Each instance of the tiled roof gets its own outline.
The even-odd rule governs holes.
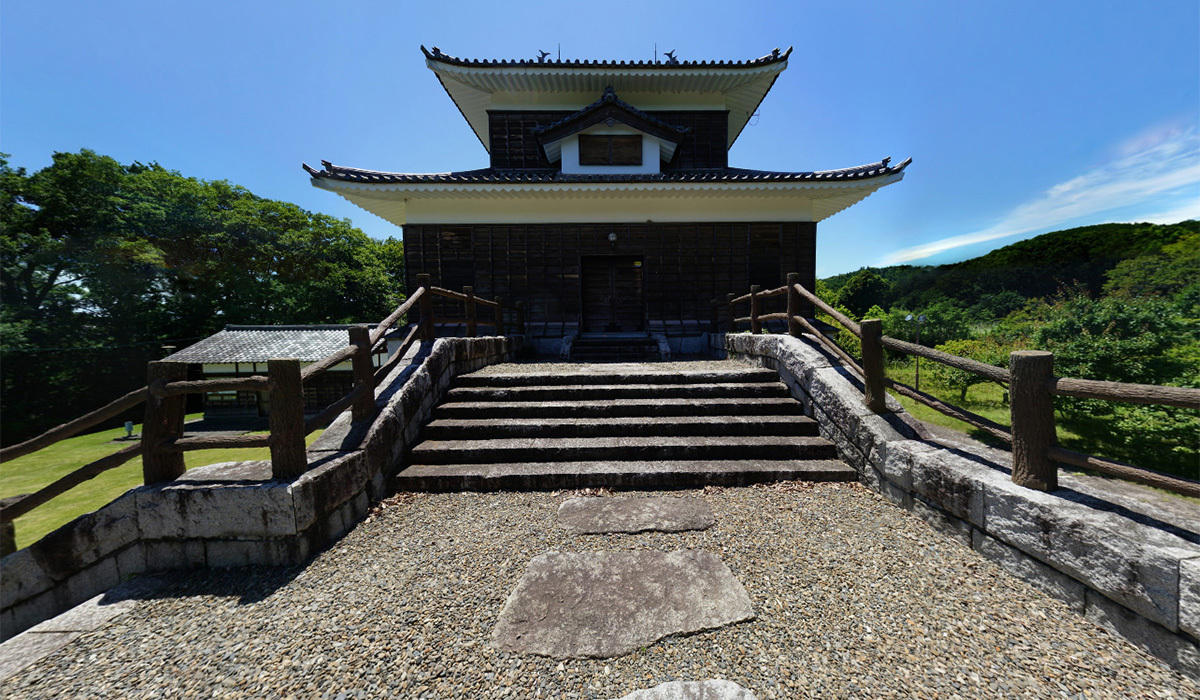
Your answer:
[[[509,60],[483,59],[468,59],[451,56],[444,53],[436,46],[430,51],[422,45],[421,50],[427,59],[450,65],[477,67],[517,67],[550,66],[604,68],[643,68],[652,69],[757,67],[786,60],[792,51],[790,46],[785,53],[776,48],[768,55],[759,58],[743,61],[680,61],[671,57],[666,60],[658,61],[572,60],[547,60],[543,58]]]
[[[303,168],[314,178],[374,184],[407,183],[444,183],[467,184],[514,183],[658,182],[669,183],[723,183],[756,182],[835,181],[862,180],[889,175],[902,171],[912,162],[910,158],[895,166],[890,165],[890,157],[879,162],[836,170],[800,172],[767,171],[732,168],[713,170],[682,170],[651,174],[565,174],[557,171],[499,170],[491,168],[442,173],[420,174],[391,173],[336,166],[322,160],[323,169],[319,171],[304,163]]]
[[[676,126],[651,115],[618,98],[612,86],[606,87],[600,99],[570,115],[548,125],[532,128],[533,133],[539,136],[550,134],[560,136],[572,133],[575,129],[564,128],[575,124],[585,128],[595,121],[587,119],[589,116],[600,117],[602,111],[612,112],[614,110],[626,113],[634,117],[644,125],[654,127],[660,134],[664,131],[669,132],[669,137],[677,141],[690,131],[690,127]]]
[[[349,345],[348,325],[331,325],[304,326],[247,326],[229,325],[223,330],[165,358],[170,361],[200,363],[266,362],[271,359],[292,358],[307,362],[317,361]]]

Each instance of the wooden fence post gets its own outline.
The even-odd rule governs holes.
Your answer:
[[[13,521],[4,521],[0,523],[0,557],[6,556],[16,551],[15,529]]]
[[[421,341],[433,341],[436,336],[436,330],[434,326],[433,308],[432,303],[431,278],[429,274],[418,274],[416,278],[418,287],[424,290],[422,296],[418,301],[420,330],[419,335]]]
[[[465,301],[466,327],[466,337],[476,337],[477,333],[476,314],[476,305],[472,286],[463,286],[463,292],[467,297]]]
[[[759,318],[761,314],[761,299],[758,295],[762,289],[761,285],[752,285],[750,288],[750,315],[751,333],[756,335],[761,333],[762,327]]]
[[[1048,454],[1048,450],[1057,444],[1054,411],[1054,398],[1050,385],[1053,375],[1053,354],[1045,351],[1015,351],[1010,354],[1010,402],[1013,464],[1012,481],[1019,485],[1043,491],[1054,491],[1057,487],[1057,466]]]
[[[269,419],[272,478],[291,481],[303,474],[307,468],[304,422],[304,404],[303,387],[299,359],[268,359],[268,368],[270,413]]]
[[[799,322],[795,320],[797,316],[801,316],[801,296],[795,289],[795,285],[799,284],[800,278],[799,273],[788,273],[786,277],[787,289],[787,303],[788,331],[791,336],[795,337],[799,337],[803,334],[803,329]]]
[[[365,391],[352,403],[352,420],[356,422],[370,418],[374,411],[375,404],[371,347],[368,327],[364,325],[356,325],[349,328],[349,336],[350,344],[357,347],[352,359],[354,386],[366,386]]]
[[[503,337],[505,324],[504,321],[504,316],[503,297],[497,296],[493,298],[496,303],[494,321],[495,319],[494,335]]]
[[[860,325],[861,332],[862,366],[864,372],[865,390],[864,400],[868,408],[875,413],[886,413],[886,395],[884,387],[885,370],[882,339],[882,322],[877,319],[864,319]]]
[[[711,304],[710,333],[715,334],[719,333],[719,309],[720,305],[718,299],[712,299]]]
[[[734,300],[737,296],[731,292],[726,295],[726,301],[729,320],[728,333],[736,333],[736,317],[736,312]]]
[[[177,362],[151,361],[147,366],[147,395],[145,416],[142,428],[142,447],[143,476],[145,484],[152,484],[174,480],[186,471],[183,452],[161,450],[160,444],[165,440],[182,437],[186,399],[186,394],[164,397],[156,396],[154,390],[156,384],[177,381],[187,381],[187,363]]]
[[[520,335],[526,335],[524,306],[522,301],[517,301],[515,304],[517,333]]]

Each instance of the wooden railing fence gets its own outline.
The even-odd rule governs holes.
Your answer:
[[[14,520],[78,485],[141,455],[145,485],[174,480],[185,472],[183,453],[190,450],[269,447],[273,479],[292,480],[307,471],[306,436],[329,423],[348,408],[355,422],[373,417],[375,406],[374,389],[401,361],[414,342],[435,340],[437,323],[467,323],[467,335],[474,338],[478,324],[492,326],[500,336],[509,327],[524,335],[525,323],[523,305],[505,306],[501,299],[489,300],[475,297],[470,286],[461,293],[432,286],[429,275],[417,275],[418,289],[372,330],[365,325],[349,327],[347,346],[302,369],[298,359],[269,359],[267,376],[187,381],[188,363],[160,361],[148,362],[146,386],[133,391],[96,410],[24,442],[0,449],[0,464],[34,452],[107,421],[145,402],[145,413],[140,441],[73,471],[35,492],[0,500],[0,556],[15,550]],[[184,437],[185,394],[232,390],[266,391],[270,400],[269,434],[207,437]],[[350,360],[355,388],[314,417],[304,419],[304,385],[327,370]],[[387,331],[416,306],[420,318],[388,360],[378,368],[371,367],[374,349],[384,342]],[[431,301],[434,294],[463,302],[464,319],[435,319]],[[490,321],[477,317],[478,306],[492,309]],[[511,312],[513,320],[505,321],[505,311]]]
[[[1057,489],[1057,461],[1193,497],[1200,497],[1200,482],[1064,448],[1057,445],[1053,397],[1062,396],[1200,409],[1200,389],[1056,377],[1053,373],[1053,353],[1041,351],[1015,351],[1010,354],[1009,369],[998,367],[882,335],[882,321],[869,318],[857,324],[799,284],[799,274],[788,274],[786,286],[764,291],[758,286],[752,286],[749,293],[739,296],[729,294],[724,302],[713,300],[710,331],[719,333],[721,305],[726,307],[727,330],[736,332],[739,324],[748,324],[751,333],[760,333],[764,320],[787,319],[790,335],[810,334],[863,378],[865,403],[873,412],[885,413],[886,388],[977,428],[1010,445],[1013,456],[1012,480],[1019,485],[1045,491]],[[1007,385],[1009,392],[1011,428],[886,377],[884,349],[922,357]],[[804,300],[825,313],[862,342],[861,363],[816,328],[814,321],[798,313]],[[762,314],[762,300],[787,294],[787,312]],[[735,305],[749,302],[749,316],[737,317]]]

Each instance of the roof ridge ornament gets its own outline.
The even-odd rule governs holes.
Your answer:
[[[680,63],[675,54],[675,49],[670,51],[664,51],[664,56],[666,56],[668,60],[665,62],[669,65],[676,65]]]

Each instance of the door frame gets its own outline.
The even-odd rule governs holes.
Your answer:
[[[579,305],[580,312],[578,323],[579,337],[641,337],[649,335],[649,326],[647,317],[646,296],[645,290],[646,274],[645,256],[640,252],[579,253]],[[640,293],[639,308],[642,330],[638,331],[608,332],[590,332],[585,330],[586,299],[584,297],[584,269],[583,262],[585,258],[627,258],[640,263]]]

